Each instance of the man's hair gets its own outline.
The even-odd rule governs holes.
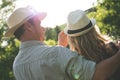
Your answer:
[[[23,26],[24,28],[24,24],[22,25],[14,32],[14,36],[19,40],[20,40],[20,38],[23,34],[25,30],[24,30]]]
[[[23,27],[24,27],[24,24],[22,25],[14,32],[14,36],[19,40],[20,40],[20,38],[23,34],[25,30]],[[32,24],[33,25],[34,25],[33,18],[29,19],[28,22]]]

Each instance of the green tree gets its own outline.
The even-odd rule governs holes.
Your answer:
[[[2,4],[0,4],[0,13],[1,11],[0,16],[0,80],[15,80],[14,75],[13,77],[12,67],[13,61],[15,57],[17,52],[18,52],[18,47],[19,43],[16,39],[12,38],[9,40],[8,40],[2,37],[5,37],[3,36],[8,27],[7,28],[6,20],[8,16],[6,15],[8,15],[12,12],[14,8],[14,3],[13,5],[14,0],[2,0]]]
[[[54,29],[55,28],[46,28],[46,33],[45,34],[46,36],[46,40],[53,39],[53,41],[55,36]]]
[[[90,17],[94,17],[97,21],[97,24],[100,28],[101,32],[110,36],[114,36],[114,38],[115,38],[119,37],[120,31],[120,26],[119,28],[120,24],[120,21],[119,23],[120,19],[120,0],[104,0],[100,1],[102,0],[97,0],[98,2],[97,6],[95,7],[93,7],[94,12],[90,12],[89,15]]]
[[[60,31],[61,31],[60,26],[56,26],[54,29],[55,35],[55,39],[53,40],[58,41],[58,35]]]
[[[58,35],[61,30],[61,26],[57,26],[54,28],[46,28],[46,35],[45,33],[46,37],[46,41],[47,40],[51,39],[57,41],[58,39],[57,40],[58,36]]]
[[[52,46],[57,45],[56,41],[51,39],[44,41],[45,43],[46,44],[50,46]]]

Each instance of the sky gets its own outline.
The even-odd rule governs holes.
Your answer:
[[[46,27],[55,27],[56,25],[60,26],[59,25],[66,23],[68,13],[71,11],[78,9],[84,10],[83,11],[88,9],[92,7],[94,3],[94,5],[96,5],[96,1],[98,0],[18,0],[14,3],[16,4],[16,8],[15,9],[20,7],[24,7],[29,5],[36,9],[38,11],[43,12],[47,12],[47,17],[42,21],[42,25]]]

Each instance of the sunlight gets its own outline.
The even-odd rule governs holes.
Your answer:
[[[42,21],[42,25],[46,27],[55,27],[56,25],[60,25],[66,23],[66,18],[68,13],[73,10],[78,9],[85,10],[93,6],[93,2],[94,3],[98,0],[83,0],[85,1],[81,0],[69,0],[71,1],[67,0],[33,0],[35,1],[31,0],[19,0],[17,1],[16,2],[16,8],[24,6],[30,5],[36,9],[36,10],[44,12],[47,12],[47,17]]]
[[[2,0],[0,0],[0,6],[2,4]]]
[[[8,45],[7,41],[3,41],[1,44],[1,47],[6,47]]]

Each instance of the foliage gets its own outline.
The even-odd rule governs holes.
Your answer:
[[[58,35],[61,30],[63,30],[63,29],[65,26],[65,24],[64,24],[60,26],[56,26],[55,28],[46,28],[46,35],[45,33],[46,37],[46,41],[47,40],[51,39],[56,41],[56,43],[58,39]]]
[[[46,42],[44,43],[50,46],[52,46],[57,45],[56,41],[51,39],[48,40],[43,42]]]
[[[90,12],[89,15],[90,17],[94,17],[97,21],[97,25],[99,26],[102,33],[105,34],[109,35],[110,36],[114,36],[114,38],[115,38],[119,37],[120,31],[119,32],[120,28],[119,26],[120,24],[119,20],[120,22],[120,0],[101,0],[103,1],[99,0],[98,1],[98,3],[96,7],[94,7],[94,12]]]
[[[12,1],[10,0],[2,0],[2,4],[0,4],[0,13],[1,11],[0,18],[0,80],[15,80],[14,75],[13,77],[12,67],[13,61],[15,57],[17,52],[18,52],[18,42],[13,38],[12,37],[9,41],[4,38],[3,39],[3,35],[7,29],[6,20],[7,16],[5,15],[9,15],[10,11],[11,13],[14,7],[13,0]]]
[[[8,41],[7,42],[7,46],[1,46],[0,49],[0,73],[3,73],[1,74],[0,75],[0,80],[14,80],[13,72],[12,71],[12,67],[13,61],[16,55],[16,54],[18,51],[19,42],[15,39],[11,38],[13,39],[11,39]]]

